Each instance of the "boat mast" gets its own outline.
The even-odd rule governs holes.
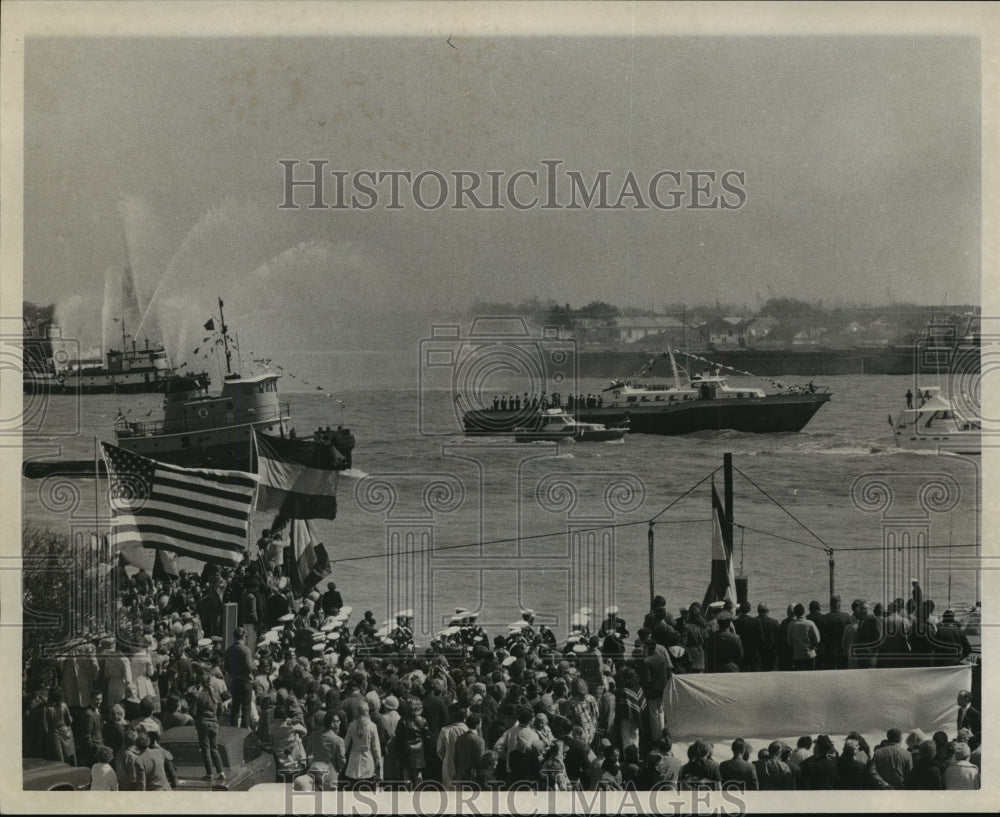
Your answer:
[[[220,313],[220,326],[224,344],[227,372],[227,376],[232,375],[231,364],[231,351],[228,344],[227,331],[227,327],[224,320],[223,309],[223,300],[219,296],[218,301]]]
[[[670,361],[674,379],[675,388],[681,389],[681,384],[678,369],[673,352],[672,348],[668,343],[667,351]]]

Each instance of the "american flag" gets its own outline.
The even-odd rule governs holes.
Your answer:
[[[238,471],[184,468],[149,459],[108,444],[101,443],[109,475],[109,497],[117,546],[132,543],[146,547],[166,550],[204,561],[234,565],[239,564],[247,547],[248,517],[258,479],[257,475]]]

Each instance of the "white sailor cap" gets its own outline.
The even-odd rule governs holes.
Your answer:
[[[708,605],[708,609],[713,610],[718,610],[722,609],[725,605],[725,601],[716,601],[712,602]]]
[[[509,656],[502,660],[502,666],[507,667],[514,663],[518,659],[514,656]]]
[[[580,614],[588,616],[592,613],[592,609],[587,606],[582,606],[579,610]]]
[[[284,622],[289,622],[294,620],[295,616],[291,613],[287,613],[283,615],[277,620]]]
[[[588,648],[585,644],[581,643],[576,643],[572,648],[573,652],[577,653],[581,653],[586,652]]]
[[[611,605],[605,608],[605,614],[610,616],[611,615],[617,615],[619,611],[619,607],[616,605]]]

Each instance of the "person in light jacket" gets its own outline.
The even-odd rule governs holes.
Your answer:
[[[347,763],[344,776],[350,788],[373,788],[381,773],[381,747],[376,726],[371,719],[367,703],[359,706],[357,715],[348,727],[345,739],[345,751],[347,755]]]

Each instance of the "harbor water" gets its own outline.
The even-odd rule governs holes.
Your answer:
[[[726,432],[673,437],[630,435],[618,443],[517,443],[498,437],[467,439],[460,432],[461,406],[446,387],[420,387],[388,353],[309,359],[309,387],[285,376],[279,383],[300,437],[326,426],[348,425],[357,439],[352,470],[340,477],[337,520],[316,522],[316,532],[334,561],[333,578],[356,613],[370,608],[381,622],[402,598],[419,609],[424,633],[444,624],[456,606],[481,611],[481,622],[494,634],[529,608],[561,633],[577,607],[616,603],[634,631],[649,603],[648,521],[655,518],[653,584],[673,611],[702,599],[709,579],[712,548],[711,473],[721,497],[723,454],[731,452],[734,466],[734,567],[748,577],[750,602],[766,602],[779,620],[787,603],[829,600],[829,549],[833,549],[835,588],[847,607],[855,597],[877,602],[899,593],[900,575],[918,577],[941,613],[947,605],[966,607],[978,599],[981,458],[898,451],[887,418],[900,410],[913,377],[850,375],[813,378],[834,395],[800,433],[761,435]],[[113,421],[119,410],[132,419],[157,419],[161,410],[158,395],[51,396],[31,403],[26,458],[92,459],[98,440],[113,442]],[[106,480],[78,479],[79,500],[58,503],[56,481],[22,479],[24,519],[67,532],[95,513],[107,514]],[[576,391],[597,394],[607,381],[582,379]],[[523,393],[523,383],[490,382],[491,390]],[[250,532],[253,541],[272,519],[255,514]],[[571,548],[573,530],[594,546]],[[417,551],[390,561],[389,547]],[[927,551],[898,546],[925,541]]]

